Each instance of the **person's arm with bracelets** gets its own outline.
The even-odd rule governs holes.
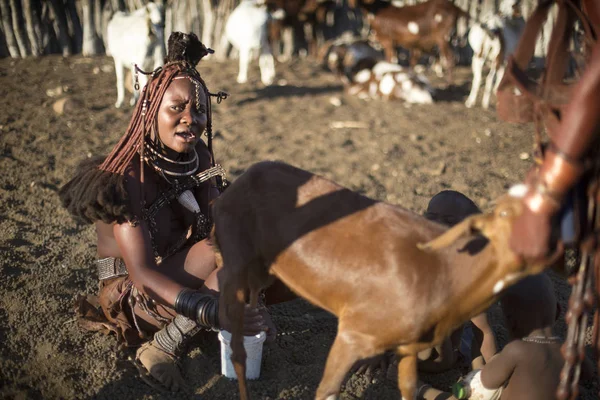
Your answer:
[[[538,169],[531,172],[528,179],[529,188],[523,200],[525,206],[522,215],[518,217],[513,226],[510,243],[512,250],[527,260],[540,260],[549,254],[550,219],[560,208],[567,193],[577,182],[584,171],[583,159],[599,132],[600,120],[600,41],[595,46],[587,68],[582,77],[573,90],[570,102],[563,115],[561,121],[551,142],[545,152],[544,159]]]

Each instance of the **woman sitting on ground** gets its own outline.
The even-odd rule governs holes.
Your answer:
[[[64,205],[76,218],[96,225],[100,287],[97,299],[110,329],[129,346],[141,346],[136,352],[136,364],[161,384],[173,390],[182,386],[183,381],[176,362],[185,343],[201,329],[228,329],[228,321],[219,320],[215,256],[208,238],[211,227],[209,204],[219,193],[218,183],[225,177],[221,167],[215,163],[211,143],[211,95],[222,99],[226,94],[211,94],[195,67],[202,57],[213,51],[203,45],[194,34],[175,32],[170,37],[165,65],[154,72],[143,90],[125,134],[109,155],[83,164],[75,177],[61,189],[60,195]],[[245,334],[252,335],[265,330],[271,339],[276,332],[265,309],[247,309],[245,321]],[[200,139],[204,132],[207,137],[207,143]]]

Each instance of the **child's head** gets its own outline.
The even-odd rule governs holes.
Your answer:
[[[500,299],[509,332],[513,338],[519,338],[527,336],[534,330],[552,326],[558,317],[559,307],[555,294],[553,285],[550,279],[544,272],[540,274],[526,277],[506,290]]]
[[[453,226],[467,217],[474,214],[480,213],[480,210],[474,202],[460,192],[449,190],[444,190],[432,197],[428,205],[425,215],[426,218],[446,225]]]

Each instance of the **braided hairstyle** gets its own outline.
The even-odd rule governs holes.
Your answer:
[[[128,128],[120,140],[105,158],[96,158],[84,161],[78,168],[79,173],[60,189],[59,193],[63,206],[78,220],[88,223],[101,220],[107,223],[133,221],[135,217],[129,208],[129,197],[125,188],[126,170],[131,167],[134,157],[138,154],[143,163],[144,140],[156,127],[156,116],[163,97],[173,79],[178,75],[184,74],[199,83],[207,100],[207,144],[211,157],[211,165],[215,163],[212,148],[212,124],[211,97],[217,97],[219,102],[228,95],[223,92],[211,94],[196,68],[196,66],[201,59],[214,51],[203,45],[194,33],[173,32],[168,39],[168,51],[164,65],[151,72],[145,72],[136,67],[136,73],[143,73],[151,76],[142,92],[133,112]]]

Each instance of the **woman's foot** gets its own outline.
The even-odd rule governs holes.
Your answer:
[[[173,355],[166,352],[152,340],[142,345],[136,352],[136,366],[140,372],[142,379],[151,386],[160,389],[166,388],[171,391],[178,391],[184,387],[184,381],[177,363],[177,358]]]

